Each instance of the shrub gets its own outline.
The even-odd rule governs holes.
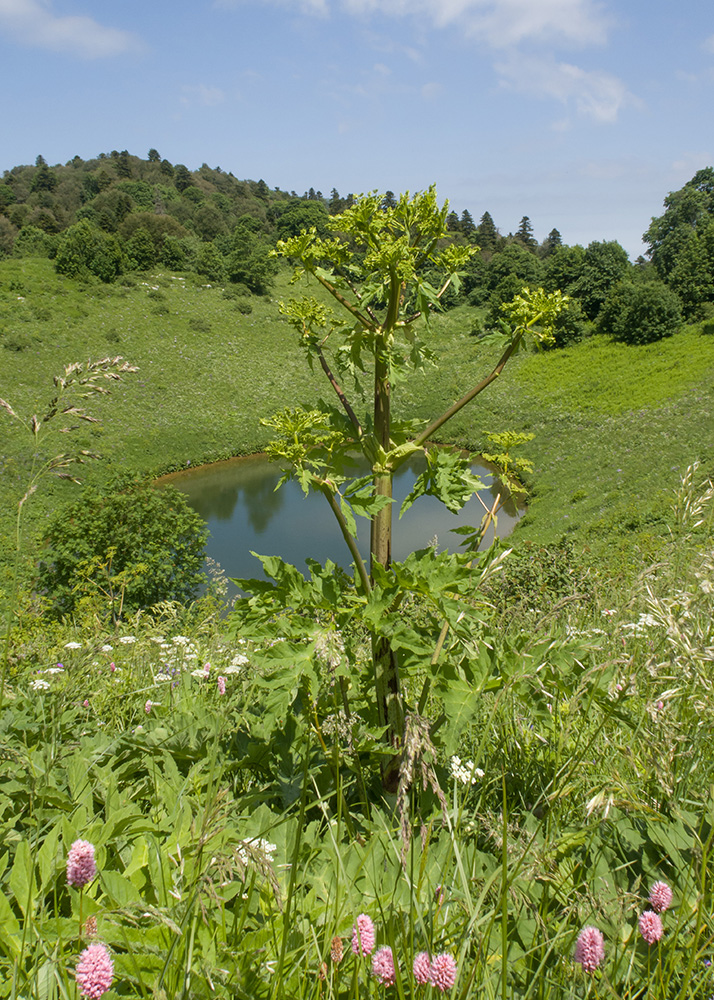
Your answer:
[[[609,334],[616,340],[630,344],[647,344],[671,335],[682,325],[682,312],[680,299],[675,292],[659,282],[646,283],[621,283],[611,291],[598,319],[598,330]]]
[[[202,570],[207,529],[201,517],[191,509],[183,495],[172,487],[157,490],[146,483],[132,481],[127,485],[102,492],[86,486],[80,499],[62,508],[51,523],[46,538],[47,545],[38,569],[38,587],[52,599],[55,611],[64,614],[72,612],[80,598],[90,596],[107,602],[113,617],[169,599],[184,601],[192,598],[203,579]]]
[[[116,238],[94,227],[85,219],[70,227],[61,237],[55,261],[55,267],[58,273],[73,277],[86,278],[90,273],[106,282],[113,281],[124,269],[124,259],[121,247]]]

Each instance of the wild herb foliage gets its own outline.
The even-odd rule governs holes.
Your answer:
[[[454,997],[562,998],[587,995],[703,999],[712,993],[712,859],[714,771],[710,735],[714,712],[710,679],[712,568],[707,548],[698,553],[689,544],[694,535],[712,544],[711,489],[692,469],[677,499],[670,553],[622,603],[586,616],[571,609],[538,640],[524,634],[508,639],[484,623],[484,642],[473,654],[481,690],[456,689],[446,715],[469,721],[456,751],[429,749],[413,728],[407,757],[416,777],[400,816],[380,794],[373,733],[360,716],[342,711],[340,678],[353,685],[352,650],[346,633],[327,623],[306,643],[324,700],[316,699],[303,671],[294,681],[293,712],[281,711],[286,642],[276,635],[228,642],[209,602],[188,611],[169,604],[137,617],[122,632],[68,629],[54,646],[39,639],[14,680],[2,719],[4,755],[0,768],[1,996],[71,996],[78,957],[91,944],[104,944],[113,962],[112,996],[356,997],[441,995],[439,985],[421,985],[425,954],[455,972]],[[77,839],[94,845],[98,875],[83,886],[67,884],[67,856]],[[353,929],[361,913],[374,924],[374,945],[353,954]],[[603,956],[596,949],[575,945],[584,927],[596,927],[603,940]],[[652,887],[663,882],[673,890],[671,904],[662,911],[663,891]],[[389,980],[385,948],[391,949],[394,985]]]
[[[604,995],[624,1000],[706,998],[713,992],[712,858],[714,765],[711,751],[712,489],[706,464],[687,471],[671,514],[662,513],[657,540],[639,530],[649,511],[633,503],[633,522],[590,525],[639,567],[655,551],[639,581],[602,572],[564,543],[519,574],[499,548],[483,556],[420,553],[388,568],[377,562],[367,589],[359,575],[312,563],[308,580],[278,559],[264,557],[269,580],[254,583],[227,636],[219,597],[210,596],[187,608],[166,602],[115,625],[92,609],[52,625],[25,601],[14,602],[2,690],[0,781],[0,995],[56,998],[89,988],[87,948],[101,948],[103,973],[91,992],[104,994],[109,961],[114,996],[356,997],[369,995],[546,998]],[[690,450],[712,390],[706,383],[707,338],[700,337],[698,374],[690,365],[672,391],[692,386],[700,407],[639,382],[644,413],[624,407],[618,417],[594,416],[585,390],[555,395],[559,367],[527,354],[513,361],[523,437],[536,425],[548,444],[522,442],[538,463],[538,486],[555,472],[570,487],[559,503],[534,508],[535,523],[585,504],[595,440],[628,426],[664,497],[674,474],[657,463]],[[398,388],[426,428],[458,395],[462,378],[482,379],[492,342],[481,345],[454,327],[459,309],[432,325],[429,345],[446,349],[444,376],[425,394],[417,372]],[[377,722],[370,632],[386,637],[400,656],[406,712],[396,800],[382,789],[383,726]],[[297,454],[309,482],[327,467],[310,464],[334,446],[335,423],[311,396]],[[498,380],[478,422],[459,411],[452,434],[485,441],[514,409]],[[66,862],[77,840],[94,845],[98,875],[81,887]],[[170,366],[174,397],[185,365],[142,330],[148,357]],[[225,404],[192,370],[186,408]],[[113,402],[132,414],[151,392],[133,378]],[[167,277],[141,290],[155,309],[177,302]],[[221,313],[216,288],[211,293],[194,332],[198,339]],[[350,947],[366,917],[375,928],[372,953]],[[138,424],[108,439],[116,456],[141,435]],[[26,474],[26,453],[10,438],[13,475]],[[447,464],[434,466],[423,488],[455,479]],[[31,373],[39,362],[39,356],[7,351]],[[282,399],[294,376],[285,370],[274,379]],[[512,436],[493,442],[510,463]],[[359,508],[361,487],[348,494],[345,509]],[[628,395],[610,368],[613,396]],[[653,432],[668,422],[671,441]]]

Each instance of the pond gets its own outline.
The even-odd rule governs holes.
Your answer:
[[[277,555],[306,572],[305,559],[311,558],[323,563],[328,559],[346,567],[350,566],[351,558],[325,497],[315,494],[305,496],[296,481],[288,481],[277,492],[275,488],[281,474],[279,467],[261,454],[217,463],[163,477],[161,483],[170,483],[186,495],[189,503],[206,520],[211,534],[207,546],[207,557],[219,564],[228,577],[263,577],[261,563],[250,554]],[[399,507],[426,464],[423,455],[417,455],[399,469],[394,480],[393,559],[400,560],[416,549],[427,546],[436,536],[438,549],[458,550],[459,536],[450,535],[450,529],[465,525],[479,526],[484,512],[482,504],[474,496],[456,516],[432,496],[421,498],[398,520]],[[475,462],[473,470],[487,486],[481,495],[485,504],[491,506],[500,488],[492,469]],[[498,534],[503,537],[511,532],[523,510],[509,500],[498,516]],[[366,560],[369,547],[369,521],[358,517],[359,549]],[[362,469],[356,464],[357,474],[366,474],[367,466]],[[491,528],[487,542],[494,537]]]

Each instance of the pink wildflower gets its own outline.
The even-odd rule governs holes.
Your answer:
[[[594,972],[604,958],[604,939],[602,933],[595,927],[587,926],[582,929],[577,940],[574,955],[574,960],[581,965],[584,971],[590,973]]]
[[[384,946],[375,953],[372,963],[372,971],[374,976],[385,986],[392,986],[395,982],[395,969],[392,951],[389,946]]]
[[[657,881],[652,885],[649,896],[649,900],[654,911],[658,913],[662,913],[666,911],[672,903],[673,895],[672,889],[663,881]]]
[[[207,677],[209,675],[211,667],[210,662],[206,662],[203,667],[204,673]]]
[[[357,955],[369,955],[373,951],[375,943],[375,932],[374,925],[370,917],[365,914],[359,914],[353,927],[352,946],[353,953]]]
[[[116,666],[114,662],[111,662],[109,666],[110,672],[112,672],[112,673],[116,672]]]
[[[75,977],[80,994],[92,1000],[98,1000],[111,986],[114,971],[112,960],[106,947],[102,944],[97,943],[90,945],[81,952],[75,973]]]
[[[153,702],[151,700],[147,700],[144,707],[145,713],[148,715],[151,711],[153,706]]]
[[[431,975],[431,961],[427,952],[421,952],[416,955],[413,964],[413,974],[416,981],[419,985],[425,985],[430,981]]]
[[[69,885],[81,889],[96,877],[97,872],[94,847],[90,842],[83,840],[77,840],[72,844],[68,853],[67,866],[67,881]]]
[[[224,676],[218,676],[217,681],[217,687],[219,695],[221,696],[225,695],[226,689],[226,680]]]
[[[639,917],[639,929],[642,936],[646,943],[651,946],[661,939],[663,932],[662,922],[660,916],[652,910],[647,910]]]
[[[430,981],[432,986],[438,988],[442,993],[454,986],[457,975],[457,965],[455,960],[449,953],[444,953],[436,956],[432,961]]]
[[[87,699],[86,698],[83,702],[83,706],[85,709],[89,708],[89,700]]]

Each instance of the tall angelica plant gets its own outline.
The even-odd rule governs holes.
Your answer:
[[[501,375],[508,361],[530,336],[537,344],[552,341],[552,324],[567,302],[561,294],[526,289],[505,308],[504,330],[495,336],[501,352],[491,371],[443,413],[430,421],[398,418],[393,409],[395,388],[412,374],[437,361],[426,343],[430,317],[450,286],[458,287],[460,271],[477,248],[453,244],[446,231],[448,202],[439,208],[435,188],[411,197],[404,193],[391,208],[376,192],[359,198],[353,206],[330,220],[335,236],[321,239],[314,229],[279,243],[275,252],[297,262],[295,281],[306,276],[323,289],[321,297],[302,295],[281,306],[281,311],[297,332],[310,365],[319,364],[337,400],[312,409],[287,408],[264,422],[276,432],[268,452],[283,463],[303,488],[323,494],[337,521],[355,567],[354,581],[342,581],[334,595],[344,620],[365,625],[370,637],[369,670],[379,725],[391,750],[382,768],[383,786],[395,788],[399,751],[405,728],[404,677],[428,662],[435,669],[444,621],[462,641],[469,638],[464,626],[457,627],[465,599],[472,603],[480,574],[472,570],[473,553],[436,557],[431,548],[413,555],[403,564],[392,563],[392,479],[401,465],[417,453],[425,453],[427,466],[401,508],[400,515],[421,495],[433,495],[455,512],[483,485],[471,472],[469,459],[446,448],[427,447],[439,430]],[[264,560],[267,573],[279,576],[270,596],[304,608],[317,597],[314,586],[310,595],[282,563]],[[430,609],[432,628],[415,635],[398,611],[408,593],[418,594]],[[364,561],[357,546],[356,514],[371,521],[369,561]],[[371,472],[366,476],[350,476],[347,463],[357,450],[363,454]],[[249,605],[253,613],[268,592],[255,581],[244,581],[257,597]],[[321,613],[335,615],[324,586],[318,586]],[[333,591],[342,577],[329,571]],[[423,710],[424,692],[416,701]]]

